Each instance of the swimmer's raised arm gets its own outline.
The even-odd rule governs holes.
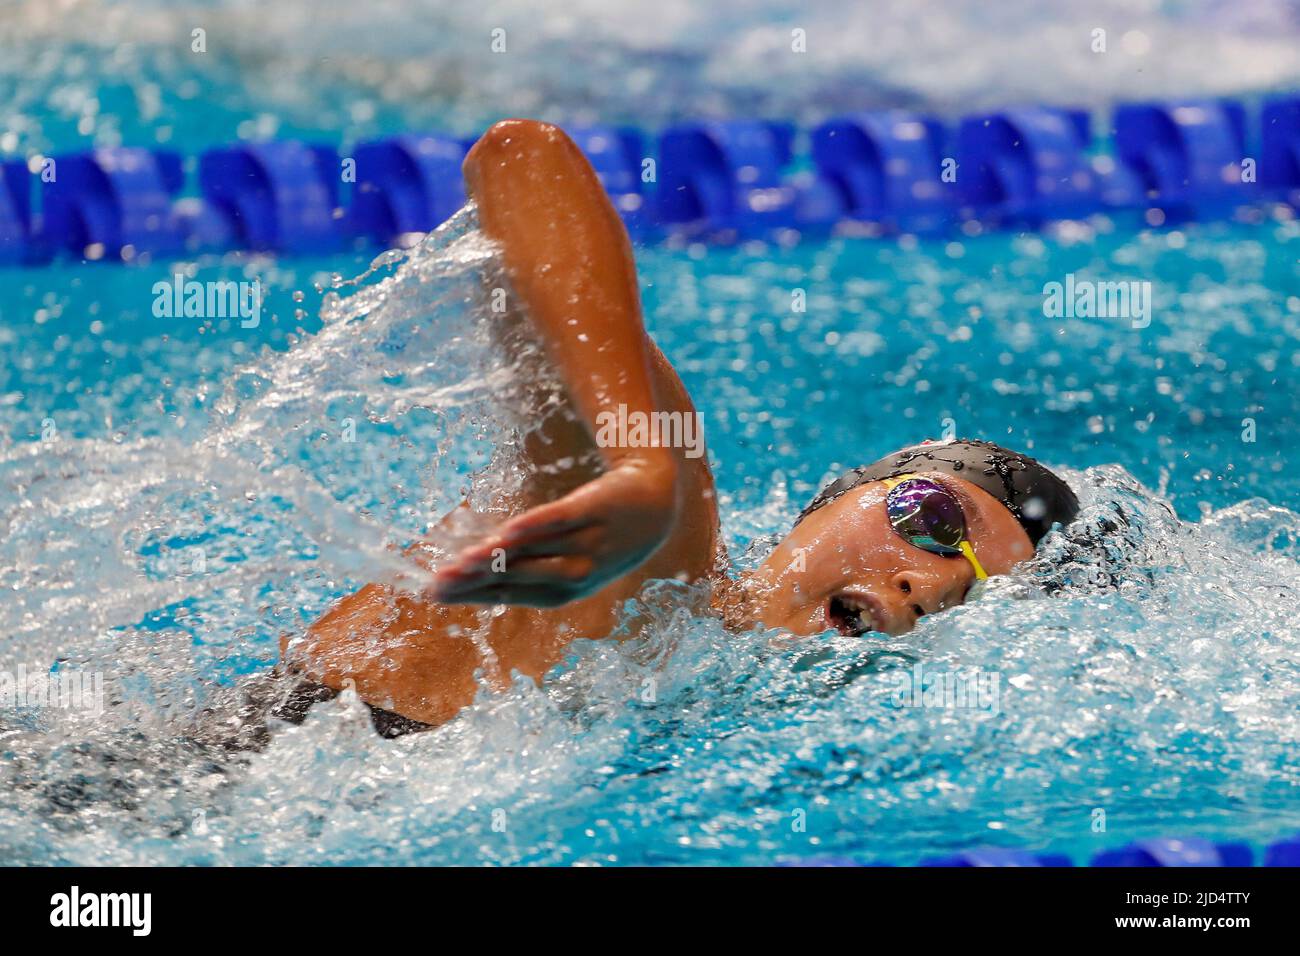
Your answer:
[[[462,169],[484,233],[499,244],[511,286],[566,387],[570,402],[594,438],[601,413],[652,416],[658,405],[652,369],[655,352],[644,331],[633,257],[626,230],[584,155],[559,128],[535,121],[511,120],[495,124],[470,151]],[[519,514],[439,571],[433,596],[447,603],[511,603],[551,607],[590,594],[645,561],[663,541],[676,518],[678,459],[672,450],[659,447],[598,447],[605,473],[566,496]],[[492,569],[496,548],[507,554],[506,571]]]

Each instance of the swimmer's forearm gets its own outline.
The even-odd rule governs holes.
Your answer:
[[[548,124],[513,119],[495,125],[475,144],[464,164],[464,176],[485,233],[501,245],[510,281],[565,383],[573,403],[594,435],[602,413],[653,413],[656,408],[648,342],[643,325],[633,256],[625,228],[583,154],[561,130]],[[639,447],[601,447],[601,453],[610,467],[629,466],[656,474],[671,489],[676,474],[676,457],[668,449]]]
[[[428,594],[444,604],[512,604],[552,608],[590,596],[640,567],[663,544],[677,523],[680,509],[678,450],[658,444],[602,441],[609,421],[653,420],[659,403],[673,397],[655,394],[652,348],[643,328],[634,263],[626,231],[585,157],[561,130],[545,124],[516,120],[497,124],[482,137],[465,160],[464,175],[485,234],[499,244],[512,289],[566,387],[568,398],[607,468],[574,489],[513,516],[440,567]]]

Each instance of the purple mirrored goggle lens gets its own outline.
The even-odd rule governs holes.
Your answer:
[[[916,478],[904,480],[889,490],[886,500],[888,517],[893,528],[910,543],[932,553],[954,555],[961,553],[960,545],[966,534],[965,515],[958,500],[945,488],[930,479]]]

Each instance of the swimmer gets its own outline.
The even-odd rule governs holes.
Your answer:
[[[707,583],[729,628],[763,626],[805,636],[831,629],[847,635],[905,633],[922,617],[961,604],[977,582],[1025,562],[1055,523],[1067,524],[1079,510],[1075,496],[1061,479],[1029,457],[981,441],[917,444],[847,473],[819,493],[760,567],[735,579],[728,574],[712,474],[699,449],[598,442],[600,422],[646,420],[657,411],[694,417],[695,408],[675,370],[644,330],[632,249],[624,226],[584,155],[559,128],[515,119],[494,125],[469,152],[462,169],[484,233],[496,242],[518,307],[502,324],[525,324],[563,384],[565,400],[524,439],[525,479],[519,492],[501,504],[507,519],[436,568],[432,586],[420,594],[373,583],[336,603],[299,638],[283,642],[276,716],[299,720],[308,705],[351,686],[370,707],[380,733],[391,736],[447,721],[474,700],[477,670],[499,687],[516,671],[540,681],[574,639],[603,639],[616,627],[623,605],[656,578]],[[428,549],[419,542],[406,552],[419,562]]]

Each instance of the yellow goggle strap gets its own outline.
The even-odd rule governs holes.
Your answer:
[[[972,546],[968,540],[963,539],[959,544],[962,553],[970,563],[974,571],[977,580],[985,580],[989,577],[976,557]]]

